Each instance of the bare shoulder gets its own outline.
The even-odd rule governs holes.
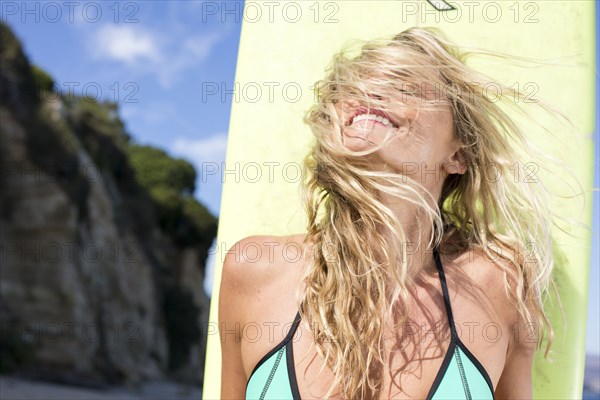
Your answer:
[[[245,237],[230,246],[223,260],[218,309],[223,365],[222,377],[230,382],[221,398],[242,398],[247,380],[259,360],[282,338],[283,330],[272,331],[274,326],[285,326],[295,314],[296,310],[294,291],[297,287],[300,268],[299,257],[303,235],[278,236],[257,235]],[[247,326],[269,333],[250,339],[243,334]],[[236,377],[235,381],[230,380],[232,376]]]
[[[494,310],[501,319],[503,324],[508,328],[519,322],[520,319],[517,305],[508,293],[516,295],[518,290],[516,281],[516,277],[518,272],[515,264],[493,253],[489,255],[482,249],[474,249],[468,251],[459,258],[462,259],[461,268],[473,283],[481,290],[485,292],[488,301],[494,306]]]
[[[519,273],[524,274],[515,263],[502,258],[494,253],[490,256],[482,250],[472,251],[474,259],[466,265],[465,270],[479,286],[485,290],[496,311],[510,330],[519,330],[524,334],[533,325],[522,318],[515,299],[522,287],[518,283]],[[517,348],[519,352],[531,353],[536,349],[535,341],[530,340],[524,341],[519,339],[522,335],[514,333],[509,344],[509,352]],[[516,260],[517,264],[522,260]]]
[[[252,235],[240,239],[229,248],[223,260],[220,295],[222,302],[235,301],[237,312],[237,320],[242,323],[246,322],[245,316],[249,314],[255,318],[255,309],[265,309],[264,305],[273,297],[275,288],[282,287],[287,287],[291,284],[289,275],[291,262],[297,259],[296,255],[300,247],[302,235],[275,236],[271,235]]]
[[[500,257],[493,254],[489,255],[482,249],[472,249],[465,252],[452,261],[464,275],[466,282],[464,286],[471,287],[474,291],[482,294],[485,298],[485,302],[493,306],[492,312],[501,319],[498,322],[507,327],[518,321],[519,317],[517,306],[511,299],[508,293],[516,293],[517,288],[515,279],[516,271],[516,267],[512,264],[500,259]]]
[[[221,380],[229,384],[221,386],[221,398],[243,398],[248,377],[252,367],[257,361],[257,352],[262,352],[266,345],[261,343],[262,347],[246,341],[243,334],[244,329],[250,318],[254,321],[261,320],[269,311],[269,304],[277,304],[272,301],[273,288],[285,280],[285,273],[274,273],[280,264],[276,249],[282,242],[282,238],[271,236],[248,236],[239,240],[229,247],[223,259],[218,305],[218,323],[221,342],[221,355],[222,359]]]

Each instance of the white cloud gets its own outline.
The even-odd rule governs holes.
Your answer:
[[[198,139],[178,138],[175,140],[172,146],[172,151],[179,156],[184,157],[194,164],[198,165],[203,162],[213,162],[220,163],[225,161],[226,148],[227,142],[227,135],[223,133],[219,133],[208,137]]]
[[[200,65],[207,60],[216,44],[224,37],[226,31],[219,33],[212,32],[193,36],[185,35],[185,32],[181,32],[158,30],[154,31],[137,25],[107,25],[101,26],[93,33],[88,50],[93,58],[109,60],[122,65],[131,72],[139,74],[148,74],[156,76],[157,80],[163,88],[169,88],[180,79],[185,71]]]
[[[162,58],[158,46],[158,42],[152,33],[144,30],[140,26],[126,25],[104,25],[96,32],[93,42],[93,51],[96,56],[110,59],[118,62],[122,62],[129,65],[134,65],[138,63],[149,62],[154,63],[161,62]]]

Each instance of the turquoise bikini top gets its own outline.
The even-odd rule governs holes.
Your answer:
[[[435,247],[433,252],[440,280],[451,332],[451,338],[450,343],[439,370],[427,395],[427,399],[479,399],[494,399],[494,388],[488,373],[483,366],[460,339],[455,328],[445,276],[438,251]],[[275,400],[283,400],[287,399],[300,400],[295,371],[294,359],[292,350],[293,336],[300,322],[300,314],[297,312],[290,330],[284,339],[265,355],[261,359],[254,368],[246,386],[246,399]]]

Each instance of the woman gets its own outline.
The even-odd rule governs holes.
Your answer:
[[[318,101],[304,117],[315,135],[315,143],[304,164],[303,194],[308,217],[307,233],[283,237],[249,236],[230,248],[224,261],[219,302],[220,333],[222,340],[222,399],[318,399],[532,398],[532,356],[547,338],[546,357],[552,341],[552,328],[541,304],[552,283],[551,211],[545,201],[545,188],[524,162],[536,154],[517,125],[502,111],[501,104],[523,104],[528,95],[493,81],[463,64],[471,52],[461,52],[435,28],[411,28],[388,40],[367,42],[357,57],[347,57],[343,51],[335,57],[327,78],[316,86]],[[562,115],[542,101],[535,100],[543,109]]]

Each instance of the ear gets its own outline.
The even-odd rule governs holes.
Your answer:
[[[459,147],[456,151],[454,151],[448,159],[448,161],[444,164],[444,168],[448,174],[465,174],[467,167],[466,159],[462,150],[463,149]]]

